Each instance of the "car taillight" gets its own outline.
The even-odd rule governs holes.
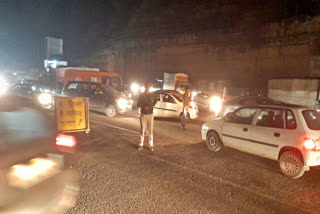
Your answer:
[[[314,150],[316,147],[316,142],[315,144],[314,140],[310,139],[305,139],[303,143],[304,148],[308,150]]]
[[[77,143],[77,142],[74,136],[70,135],[62,134],[58,134],[56,138],[56,146],[66,147],[68,148],[72,148],[76,147]]]

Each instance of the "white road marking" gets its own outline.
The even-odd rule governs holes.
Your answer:
[[[193,173],[198,175],[207,177],[213,180],[221,183],[227,185],[246,191],[254,194],[259,196],[281,204],[304,212],[313,213],[310,211],[302,208],[291,204],[288,202],[282,201],[278,199],[280,198],[276,198],[267,194],[256,191],[254,189],[248,188],[232,182],[210,174],[205,173],[199,170],[191,168],[160,158],[159,157],[142,154],[142,156],[146,156],[147,157],[167,164]]]
[[[131,130],[124,128],[116,126],[101,122],[96,121],[92,121],[91,119],[91,122],[106,126],[117,129],[124,131],[125,131],[136,134],[140,135],[140,133],[136,131]]]

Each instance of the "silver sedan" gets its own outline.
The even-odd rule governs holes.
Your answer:
[[[240,107],[248,105],[258,105],[256,104],[264,105],[268,105],[281,104],[282,102],[270,99],[271,98],[263,97],[259,97],[261,96],[256,97],[246,96],[242,96],[222,103],[221,109],[218,115],[219,118],[223,117],[229,113],[229,112],[233,112]]]

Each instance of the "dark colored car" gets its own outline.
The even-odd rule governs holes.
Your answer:
[[[113,88],[112,87],[104,88],[100,84],[93,82],[88,82],[72,81],[68,82],[63,90],[63,95],[73,97],[89,97],[89,104],[90,108],[104,113],[109,117],[114,117],[118,113],[123,113],[132,110],[132,106],[133,102],[130,98],[122,94]]]
[[[0,97],[0,189],[0,213],[61,213],[72,206],[72,202],[78,192],[77,181],[74,172],[64,167],[64,157],[63,152],[74,152],[76,145],[76,141],[74,137],[70,135],[57,134],[56,125],[51,121],[54,121],[43,109],[33,103],[31,99],[17,96],[7,96]]]
[[[20,83],[12,86],[8,89],[7,94],[17,96],[29,97],[29,98],[33,99],[34,102],[41,105],[41,106],[45,108],[50,109],[53,107],[53,100],[54,102],[53,96],[55,96],[55,95],[54,91],[50,90],[49,88],[39,84],[33,83]]]

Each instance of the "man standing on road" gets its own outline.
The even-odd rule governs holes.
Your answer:
[[[188,114],[188,109],[190,105],[191,99],[190,90],[189,92],[189,87],[187,86],[184,91],[185,91],[182,97],[183,105],[183,112],[181,116],[180,115],[181,128],[182,130],[186,130],[186,122]]]
[[[145,92],[141,93],[138,100],[137,105],[140,109],[140,127],[141,125],[140,143],[138,149],[140,151],[143,147],[145,134],[147,129],[148,129],[149,135],[149,142],[151,151],[154,151],[153,140],[153,126],[154,120],[153,109],[156,103],[157,103],[157,99],[155,95],[154,94],[149,92],[150,86],[151,88],[151,83],[147,82],[145,84]]]

